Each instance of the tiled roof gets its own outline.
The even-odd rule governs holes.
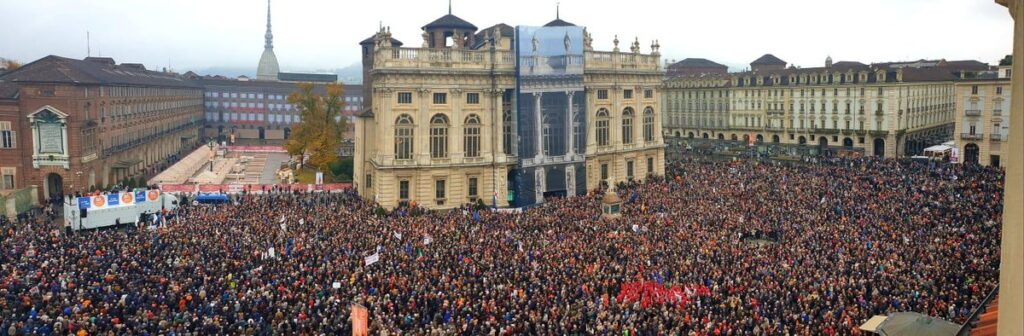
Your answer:
[[[474,32],[477,30],[476,26],[452,14],[447,14],[428,24],[422,27],[423,30],[438,29],[449,29],[470,30]]]
[[[18,87],[14,84],[10,83],[0,82],[0,99],[8,99],[15,98],[18,92]]]
[[[980,71],[989,70],[991,67],[987,64],[979,61],[973,60],[956,60],[954,61],[949,61],[941,62],[939,66],[948,68],[952,68],[960,70]]]
[[[486,43],[488,42],[484,40],[485,32],[490,32],[494,38],[494,33],[497,28],[498,34],[501,37],[507,37],[514,38],[515,34],[515,28],[503,23],[500,23],[484,29],[483,29],[476,33],[474,39],[476,43],[473,47],[473,49],[478,49]]]
[[[371,35],[371,36],[365,39],[358,44],[362,45],[369,44],[373,44],[375,35]],[[391,42],[392,46],[396,47],[400,47],[404,44],[402,42],[392,37]]]
[[[554,19],[556,20],[551,21],[544,25],[544,27],[561,27],[576,26],[576,25],[558,18]]]
[[[337,82],[337,74],[327,74],[305,73],[298,73],[278,72],[278,79],[282,81],[303,82]]]
[[[51,55],[25,65],[0,77],[0,80],[16,83],[61,83],[115,85],[180,87],[199,87],[194,83],[174,74],[144,70],[140,70],[135,66],[114,65],[112,59],[106,58],[88,58],[88,60],[80,60]]]
[[[293,92],[297,87],[297,83],[288,82],[266,81],[243,81],[232,79],[226,79],[209,77],[205,77],[195,81],[208,90],[237,90],[241,91],[248,90],[268,90],[278,92]],[[344,85],[345,96],[361,96],[362,90],[362,85]],[[314,92],[321,94],[326,94],[325,85],[322,83],[314,83]]]
[[[718,63],[702,58],[687,58],[670,65],[669,68],[703,68],[712,67],[723,68],[727,68],[727,66]]]
[[[756,60],[750,63],[752,65],[786,65],[786,62],[771,54],[765,54]]]

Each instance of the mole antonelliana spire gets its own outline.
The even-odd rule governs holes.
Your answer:
[[[271,17],[270,0],[268,0],[267,19],[267,27],[265,35],[265,44],[263,52],[260,59],[257,71],[257,80],[261,80],[276,81],[278,78],[279,67],[278,62],[273,50],[273,36],[271,30]]]

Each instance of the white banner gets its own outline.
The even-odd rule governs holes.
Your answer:
[[[380,257],[379,252],[378,252],[364,258],[365,266],[369,266],[379,261]]]

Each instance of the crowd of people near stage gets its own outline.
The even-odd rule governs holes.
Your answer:
[[[135,334],[351,334],[350,310],[354,303],[367,308],[369,334],[490,335],[536,334],[825,335],[859,334],[857,327],[874,315],[911,310],[961,323],[998,282],[1002,171],[993,168],[925,165],[903,161],[871,159],[831,159],[813,162],[718,161],[688,156],[668,164],[667,175],[615,187],[625,204],[621,218],[601,219],[601,190],[580,198],[554,199],[518,214],[466,208],[442,212],[405,208],[385,211],[351,193],[273,192],[261,195],[239,195],[233,203],[214,205],[183,203],[172,220],[151,228],[134,226],[72,233],[42,221],[14,223],[0,227],[0,334],[124,335]]]

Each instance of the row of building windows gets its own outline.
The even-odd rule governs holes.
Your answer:
[[[430,151],[431,159],[443,159],[448,157],[448,132],[450,125],[448,117],[442,114],[438,114],[431,118],[429,131]],[[395,158],[401,160],[412,159],[414,139],[414,124],[411,116],[404,114],[397,118],[395,130]],[[481,156],[481,122],[479,116],[472,114],[465,118],[463,129],[463,150],[466,158],[475,158]]]
[[[240,99],[264,99],[265,94],[261,93],[242,92],[244,93],[236,92],[219,92],[208,91],[203,94],[208,98]],[[268,100],[287,101],[288,96],[283,94],[267,94],[266,97]],[[343,100],[347,103],[360,103],[363,101],[361,96],[345,96]]]
[[[171,96],[200,96],[203,92],[198,89],[181,89],[161,88],[129,87],[112,86],[108,87],[100,87],[100,96],[121,97],[148,97]],[[88,88],[86,88],[86,94],[88,97]]]
[[[397,104],[412,104],[412,92],[399,92],[397,95]],[[435,92],[437,93],[433,93],[432,100],[433,104],[440,105],[447,104],[448,100],[448,95],[445,93]],[[466,93],[466,104],[476,105],[480,103],[480,97],[479,93]]]
[[[434,182],[434,197],[437,205],[443,205],[447,200],[447,179],[436,179]],[[473,176],[466,177],[467,202],[476,202],[479,197],[479,177]],[[398,193],[398,199],[401,201],[410,201],[410,181],[406,179],[399,180]],[[372,175],[366,175],[366,184],[368,188],[372,188]]]
[[[634,160],[626,160],[626,180],[633,180],[635,176],[634,175]],[[600,166],[601,180],[609,180],[609,163],[602,163]],[[647,174],[652,174],[655,172],[654,167],[654,157],[646,157]]]
[[[609,135],[610,115],[608,109],[600,108],[596,115],[596,134],[598,146],[608,146],[610,142]],[[633,124],[634,110],[630,107],[623,109],[621,127],[622,125],[622,144],[633,144]],[[644,112],[643,117],[643,137],[644,141],[649,143],[654,141],[654,113],[653,108],[647,107]]]

